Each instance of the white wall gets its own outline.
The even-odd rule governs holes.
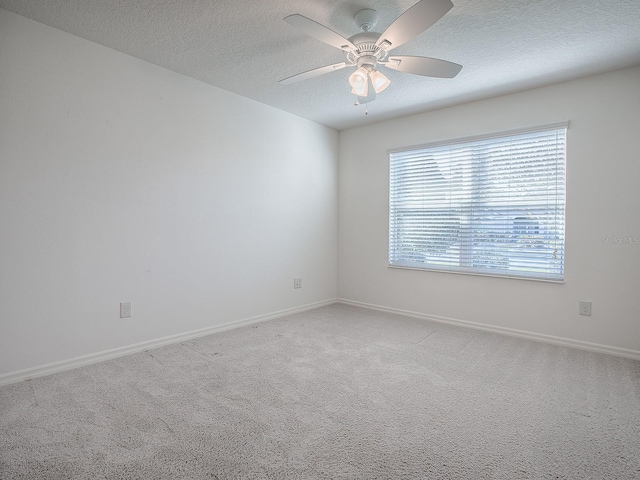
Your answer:
[[[4,11],[0,9],[0,374],[335,298],[337,281],[337,131],[310,122]],[[133,318],[119,319],[119,302],[132,301]],[[293,290],[293,277],[303,277],[303,289]]]
[[[640,244],[607,244],[602,237],[640,237],[640,67],[614,72],[344,131],[340,135],[339,198],[339,297],[358,302],[449,318],[640,351]],[[388,164],[387,149],[539,125],[569,119],[567,157],[566,280],[564,284],[394,269],[387,268],[388,238]],[[593,301],[593,316],[587,317],[578,315],[578,300]]]

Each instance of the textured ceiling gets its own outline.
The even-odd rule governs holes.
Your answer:
[[[440,58],[464,65],[462,72],[455,79],[431,79],[384,69],[393,84],[369,105],[369,114],[365,116],[363,106],[354,107],[347,80],[351,70],[344,69],[316,78],[286,86],[280,85],[277,80],[314,68],[343,61],[342,52],[303,34],[283,21],[284,16],[300,13],[348,37],[359,32],[352,15],[362,8],[375,8],[381,15],[375,30],[381,32],[417,0],[272,0],[266,1],[220,0],[0,0],[0,7],[40,22],[227,90],[340,130],[345,128],[628,66],[640,64],[640,0],[453,0],[454,8],[431,28],[393,52],[397,55],[416,55]]]

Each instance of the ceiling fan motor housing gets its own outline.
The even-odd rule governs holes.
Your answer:
[[[376,43],[381,34],[376,32],[367,31],[356,34],[349,38],[350,42],[357,47],[357,51],[345,51],[345,55],[350,64],[358,64],[359,67],[362,58],[364,63],[376,65],[378,61],[384,60],[387,54],[385,50],[377,46]]]

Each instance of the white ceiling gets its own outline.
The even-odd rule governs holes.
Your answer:
[[[393,84],[369,105],[369,114],[365,116],[363,106],[354,107],[347,79],[352,70],[344,69],[313,79],[285,86],[279,84],[278,80],[313,68],[344,61],[342,52],[300,32],[283,21],[285,16],[298,12],[348,37],[359,32],[352,18],[355,12],[364,8],[375,8],[381,16],[375,31],[381,32],[418,0],[262,0],[0,0],[0,7],[40,22],[227,90],[340,130],[346,128],[614,69],[640,64],[640,0],[453,0],[454,8],[431,28],[413,40],[393,51],[397,55],[416,55],[434,57],[462,64],[464,68],[455,79],[432,79],[384,69]]]

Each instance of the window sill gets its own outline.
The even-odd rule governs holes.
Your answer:
[[[387,267],[392,269],[407,270],[411,270],[429,272],[446,273],[450,274],[475,276],[500,278],[549,283],[560,284],[564,284],[566,280],[544,279],[540,278],[515,275],[495,274],[483,273],[468,271],[459,271],[444,269],[432,268],[416,267],[387,264]]]

